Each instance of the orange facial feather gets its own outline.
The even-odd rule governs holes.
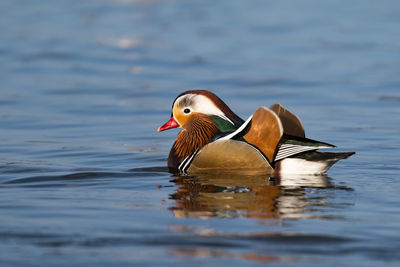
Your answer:
[[[213,140],[215,136],[220,132],[214,123],[211,118],[206,115],[198,113],[193,113],[187,121],[183,130],[179,133],[174,146],[176,152],[179,158],[183,159]]]

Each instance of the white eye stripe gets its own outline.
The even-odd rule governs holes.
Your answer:
[[[175,103],[176,106],[181,106],[185,107],[185,109],[190,107],[190,111],[193,112],[197,112],[202,113],[208,115],[213,115],[221,117],[223,119],[228,121],[234,125],[234,123],[206,96],[195,94],[187,94],[178,98]]]

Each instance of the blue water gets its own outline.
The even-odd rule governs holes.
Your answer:
[[[239,266],[271,263],[275,265],[314,266],[398,266],[400,262],[400,62],[400,2],[394,0],[380,1],[182,1],[138,0],[40,1],[2,0],[0,7],[0,266],[71,266],[128,265]],[[172,176],[165,167],[169,150],[178,130],[156,133],[156,129],[169,119],[172,102],[179,93],[192,88],[206,88],[217,94],[243,119],[260,106],[278,102],[300,115],[308,137],[337,145],[336,151],[356,151],[355,155],[336,164],[326,176],[286,177],[280,181],[271,181],[265,177],[225,176],[186,177]]]

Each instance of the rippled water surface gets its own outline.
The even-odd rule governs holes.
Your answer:
[[[65,266],[132,265],[164,266],[175,264],[189,266],[239,266],[255,264],[310,265],[397,266],[400,262],[400,21],[398,1],[237,1],[160,1],[156,0],[40,1],[2,0],[0,6],[0,266]],[[290,176],[272,180],[267,177],[210,175],[197,177],[173,176],[165,167],[169,150],[177,133],[173,130],[157,134],[156,129],[169,118],[172,101],[182,90],[203,87],[214,91],[241,117],[246,118],[259,106],[280,102],[298,114],[302,120],[308,137],[338,145],[337,151],[357,151],[355,155],[336,164],[326,176]]]

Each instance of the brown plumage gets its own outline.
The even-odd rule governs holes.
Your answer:
[[[305,138],[305,132],[302,124],[299,118],[294,114],[287,109],[286,109],[278,103],[276,103],[269,108],[276,113],[280,119],[284,130],[284,134],[301,137]]]
[[[230,172],[241,173],[249,175],[264,174],[272,173],[273,169],[270,164],[266,161],[257,149],[242,141],[227,139],[229,140],[219,140],[210,143],[203,147],[200,153],[198,153],[188,169],[188,173],[206,173],[211,172],[215,173],[220,172]]]
[[[256,111],[253,116],[251,126],[248,132],[244,135],[244,139],[249,143],[261,150],[266,157],[268,158],[269,162],[272,162],[275,151],[283,133],[281,123],[278,116],[270,110],[263,107],[259,107]]]
[[[174,145],[174,149],[176,154],[181,160],[185,158],[204,146],[213,140],[215,136],[220,132],[210,117],[206,115],[198,113],[194,113],[185,126],[185,128],[179,133]]]

